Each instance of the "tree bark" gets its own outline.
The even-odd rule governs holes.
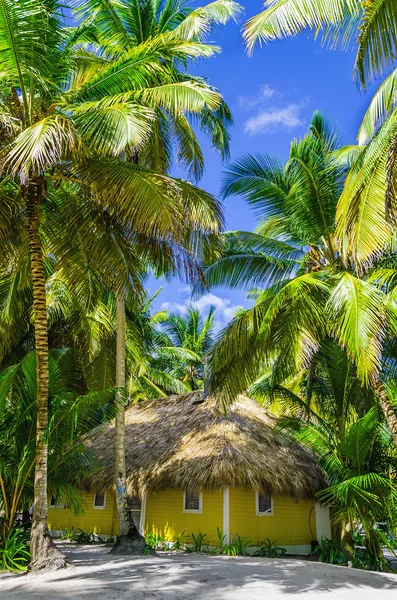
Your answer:
[[[38,180],[31,182],[25,190],[27,224],[33,291],[33,306],[36,360],[36,382],[37,386],[36,399],[37,404],[35,476],[34,483],[34,505],[30,547],[32,559],[29,568],[31,572],[55,570],[67,567],[68,562],[49,536],[47,520],[48,514],[47,482],[48,464],[48,442],[47,438],[48,416],[48,384],[49,374],[48,341],[45,278],[44,264],[39,231],[40,202],[43,194],[44,186],[43,181]]]
[[[347,562],[353,560],[354,554],[354,547],[352,526],[350,522],[343,521],[341,525],[341,548],[346,561]]]
[[[394,410],[392,405],[388,397],[385,389],[381,381],[379,379],[374,382],[373,388],[379,403],[384,414],[389,428],[391,432],[393,439],[394,443],[397,448],[397,417]]]
[[[117,332],[116,347],[116,385],[119,389],[117,393],[117,411],[115,421],[115,476],[116,498],[119,532],[116,542],[109,553],[120,555],[141,555],[145,554],[146,543],[144,538],[139,532],[133,520],[128,504],[128,499],[126,479],[125,452],[125,407],[124,403],[125,371],[126,326],[125,303],[123,294],[119,291],[116,295]]]

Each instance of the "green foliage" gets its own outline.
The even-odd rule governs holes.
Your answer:
[[[29,531],[25,531],[21,528],[16,528],[14,529],[10,529],[8,533],[4,535],[0,535],[0,571],[25,571],[30,561],[30,554],[29,543],[30,533]]]
[[[191,542],[189,542],[189,546],[185,549],[189,552],[203,552],[205,548],[205,543],[204,541],[207,536],[205,533],[200,532],[197,534],[193,533],[186,537],[191,538]]]
[[[104,543],[103,539],[99,537],[96,533],[92,531],[90,532],[86,532],[79,528],[78,531],[66,530],[65,534],[61,539],[67,539],[77,544],[100,544]]]
[[[169,550],[169,545],[167,541],[165,536],[157,532],[147,532],[145,535],[145,539],[146,545],[155,550]]]
[[[186,534],[186,530],[185,530],[179,534],[175,539],[173,542],[172,548],[176,550],[185,549],[185,542]]]
[[[285,548],[279,547],[275,541],[271,541],[268,537],[265,540],[261,542],[260,547],[254,554],[254,556],[265,556],[271,558],[278,558],[284,556],[287,552]]]
[[[396,571],[393,567],[392,563],[384,557],[374,557],[369,553],[367,549],[357,548],[359,549],[355,549],[354,556],[352,562],[353,568],[361,569],[371,571],[387,572],[391,573],[395,573]]]
[[[239,536],[236,536],[233,541],[229,544],[225,542],[226,538],[221,529],[217,527],[217,536],[218,540],[217,543],[211,552],[211,553],[216,554],[221,554],[231,556],[242,556],[246,555],[246,548],[250,543],[250,539]]]
[[[340,539],[336,538],[329,539],[323,536],[318,546],[314,550],[310,555],[317,557],[319,561],[324,563],[342,565],[346,564],[346,562],[342,551]]]

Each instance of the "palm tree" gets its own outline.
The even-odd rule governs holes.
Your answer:
[[[290,157],[285,165],[267,156],[247,156],[232,165],[226,176],[224,195],[241,193],[258,212],[262,222],[254,233],[234,232],[227,234],[224,256],[206,269],[206,280],[211,285],[229,285],[233,287],[258,287],[255,305],[235,317],[210,352],[211,388],[219,395],[221,402],[228,403],[240,392],[246,389],[276,361],[284,379],[311,364],[322,340],[329,338],[336,340],[356,366],[358,376],[365,386],[372,385],[397,446],[397,419],[391,402],[382,383],[382,361],[386,361],[389,352],[387,342],[394,339],[394,311],[391,305],[392,285],[386,290],[381,281],[382,263],[375,265],[365,278],[359,278],[340,253],[340,240],[335,233],[335,213],[344,180],[344,171],[335,163],[332,154],[337,147],[337,139],[333,131],[319,114],[315,112],[307,136],[291,144]],[[393,255],[389,266],[394,273]]]
[[[396,517],[395,511],[394,464],[396,451],[390,435],[373,405],[376,398],[372,389],[364,387],[358,377],[355,366],[348,358],[345,352],[332,340],[326,338],[320,345],[309,368],[283,378],[283,371],[275,360],[270,370],[251,386],[249,393],[267,407],[276,408],[279,414],[278,427],[289,436],[310,448],[315,454],[325,473],[329,486],[319,496],[325,502],[331,502],[335,530],[341,539],[345,560],[353,560],[353,541],[352,536],[354,523],[363,525],[367,534],[368,554],[373,568],[377,569],[385,566],[374,524],[387,518],[394,525]]]
[[[397,25],[397,12],[394,0],[267,0],[264,11],[248,20],[244,28],[244,38],[251,53],[256,43],[268,42],[276,39],[294,36],[306,29],[311,30],[316,37],[321,36],[324,43],[332,47],[339,46],[344,49],[352,45],[357,46],[355,65],[355,76],[364,87],[370,80],[387,72],[395,63],[395,33]]]
[[[78,484],[78,478],[96,467],[91,454],[83,443],[77,443],[77,438],[115,415],[114,394],[108,391],[85,394],[84,378],[75,351],[68,349],[58,349],[49,351],[49,425],[48,432],[50,452],[49,457],[49,493],[56,498],[61,497],[69,506],[79,509],[82,503],[81,494],[77,488],[69,482],[73,480]],[[1,388],[0,419],[0,505],[5,515],[1,523],[0,536],[5,535],[13,528],[17,514],[31,507],[33,498],[33,477],[36,445],[35,424],[37,408],[35,398],[36,393],[35,386],[36,356],[32,350],[24,356],[21,361],[4,369],[0,374]]]
[[[94,0],[84,0],[78,5],[77,14],[82,20],[82,28],[94,27],[100,53],[116,60],[120,55],[150,41],[154,42],[168,35],[174,39],[201,44],[213,26],[236,17],[240,11],[239,5],[232,0],[217,0],[204,7],[193,10],[183,1],[158,2],[153,0],[145,0],[141,2],[105,2]],[[173,153],[178,161],[197,180],[203,172],[203,155],[188,114],[174,106],[172,110],[167,106],[158,104],[155,114],[155,124],[149,137],[131,157],[133,162],[165,174],[169,170]],[[203,106],[193,115],[214,146],[225,157],[229,152],[229,135],[227,127],[231,122],[230,110],[222,100],[216,110]],[[119,535],[117,544],[112,551],[119,552],[119,542],[129,529],[126,518],[126,493],[124,459],[124,409],[120,405],[120,412],[116,417],[115,440],[115,477],[117,504],[119,508]],[[125,293],[119,288],[116,292],[117,319],[116,386],[121,389],[125,387]],[[178,70],[174,57],[163,57],[180,82],[194,78]],[[191,221],[193,227],[197,227],[197,216],[190,206],[185,217]],[[196,202],[195,209],[199,210]]]
[[[268,42],[275,39],[293,36],[306,29],[313,31],[315,36],[321,36],[325,44],[346,48],[352,45],[357,48],[354,75],[364,88],[372,79],[383,75],[393,68],[375,94],[365,115],[358,134],[358,146],[351,146],[343,150],[342,158],[352,168],[337,210],[338,231],[345,259],[351,261],[358,272],[365,268],[384,251],[385,245],[394,237],[397,218],[396,202],[397,122],[396,104],[397,98],[397,72],[395,58],[397,19],[396,3],[392,0],[268,0],[264,11],[250,19],[245,26],[244,35],[249,51],[252,52],[257,42]]]
[[[156,355],[152,363],[153,367],[181,380],[186,385],[188,390],[204,389],[204,356],[210,349],[214,341],[214,324],[215,310],[212,306],[207,316],[203,317],[198,309],[193,306],[188,306],[185,314],[170,314],[163,322],[160,336],[161,344],[157,350]]]
[[[65,562],[49,538],[47,530],[47,467],[48,449],[45,436],[48,419],[48,338],[44,266],[40,235],[40,211],[46,200],[48,188],[55,183],[69,178],[90,189],[97,201],[140,231],[172,234],[180,222],[181,192],[187,185],[149,171],[129,162],[114,158],[124,150],[128,151],[141,145],[150,133],[152,118],[157,106],[193,112],[206,106],[215,111],[222,102],[217,91],[200,81],[179,80],[175,69],[164,61],[187,60],[201,56],[210,56],[214,51],[210,46],[186,41],[180,42],[170,34],[138,46],[113,61],[99,55],[95,61],[77,42],[88,31],[64,29],[58,18],[61,13],[57,4],[33,0],[26,4],[4,3],[0,18],[2,93],[3,156],[1,194],[14,204],[21,204],[26,221],[32,275],[33,307],[37,364],[37,437],[34,515],[31,539],[32,557],[32,570],[64,566]],[[196,194],[190,187],[184,198]],[[4,236],[8,238],[8,231],[3,227]]]

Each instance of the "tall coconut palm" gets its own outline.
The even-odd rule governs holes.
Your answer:
[[[397,446],[397,419],[391,402],[382,383],[382,360],[387,348],[386,343],[395,336],[395,315],[392,305],[393,291],[391,282],[388,289],[381,285],[382,262],[363,278],[356,275],[340,253],[340,241],[335,232],[335,212],[343,184],[343,172],[335,162],[332,155],[337,146],[337,137],[320,115],[314,114],[307,136],[291,144],[290,157],[285,165],[267,156],[246,156],[233,165],[227,174],[224,189],[225,195],[239,193],[259,212],[261,223],[255,232],[233,232],[227,235],[224,256],[205,271],[209,285],[229,285],[233,287],[260,287],[254,307],[236,316],[211,351],[210,361],[212,386],[223,402],[228,402],[239,392],[245,389],[276,360],[286,376],[310,365],[322,340],[329,337],[345,348],[349,357],[356,366],[358,375],[364,385],[372,385]],[[390,270],[395,273],[394,257],[390,256]]]
[[[45,435],[48,419],[48,339],[44,266],[40,235],[40,210],[45,202],[49,183],[70,178],[89,188],[96,200],[141,231],[155,231],[169,236],[180,223],[181,190],[186,185],[116,158],[124,150],[129,151],[140,146],[150,133],[153,116],[157,106],[193,112],[207,106],[215,111],[221,102],[218,92],[201,81],[182,80],[170,64],[165,65],[164,59],[175,61],[213,55],[214,51],[210,46],[193,42],[179,41],[170,34],[136,47],[114,60],[98,57],[95,62],[76,46],[78,33],[65,29],[57,16],[63,13],[56,2],[31,0],[22,4],[4,2],[0,16],[1,66],[4,77],[2,81],[2,194],[11,196],[14,203],[21,203],[25,215],[32,273],[33,307],[37,361],[37,435],[34,515],[31,540],[33,570],[63,567],[66,563],[47,534],[47,465],[48,449]]]
[[[204,356],[210,349],[214,341],[214,326],[215,308],[212,307],[205,318],[195,306],[188,306],[185,314],[170,314],[163,320],[160,337],[161,344],[152,363],[153,367],[176,377],[188,386],[189,390],[204,389]]]
[[[114,59],[137,46],[167,35],[182,41],[202,43],[213,26],[238,15],[240,11],[239,5],[232,0],[217,0],[204,7],[193,10],[185,2],[179,1],[158,2],[153,0],[145,0],[141,2],[104,2],[96,0],[81,0],[77,6],[76,13],[82,20],[82,28],[95,28],[100,53]],[[155,114],[155,125],[147,141],[131,157],[134,163],[149,167],[161,173],[168,171],[172,163],[172,155],[176,156],[179,163],[197,180],[203,172],[203,155],[191,121],[191,115],[175,106],[172,110],[167,106],[159,104]],[[194,117],[217,150],[225,157],[229,152],[229,135],[227,127],[231,120],[230,110],[223,101],[215,111],[203,106],[200,111],[195,111]],[[112,551],[119,552],[121,537],[127,535],[126,494],[124,456],[124,412],[122,406],[116,418],[115,436],[116,496],[119,512],[119,535],[117,544]],[[116,385],[120,388],[125,387],[125,295],[121,289],[116,291],[117,319]],[[169,65],[182,81],[193,78],[186,73],[186,63],[184,71],[177,71],[174,57],[164,57],[165,63]],[[190,207],[186,216],[194,221],[195,217]],[[126,545],[123,552],[127,551]]]
[[[372,99],[358,133],[358,146],[348,147],[343,152],[344,160],[352,169],[339,205],[337,216],[339,236],[343,239],[343,254],[353,262],[355,269],[360,271],[382,252],[385,246],[395,234],[396,212],[396,159],[397,137],[396,122],[397,86],[396,51],[397,9],[395,0],[302,0],[267,0],[264,11],[250,19],[245,26],[244,35],[248,48],[252,52],[256,43],[269,42],[275,39],[293,36],[306,29],[313,31],[315,36],[321,36],[324,43],[345,48],[352,46],[357,48],[354,75],[363,87],[375,77],[384,75],[393,68]]]

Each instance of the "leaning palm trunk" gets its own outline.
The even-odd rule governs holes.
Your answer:
[[[393,438],[395,444],[397,447],[397,417],[394,410],[392,405],[388,397],[385,389],[381,381],[379,379],[374,383],[373,388],[377,398],[385,417]]]
[[[57,548],[49,536],[47,520],[48,512],[47,483],[48,461],[48,442],[47,438],[48,418],[48,386],[49,374],[48,341],[45,278],[44,265],[39,230],[40,199],[44,188],[41,179],[30,183],[26,190],[26,212],[33,290],[33,302],[36,360],[37,404],[36,457],[34,488],[34,507],[31,537],[31,553],[32,557],[30,568],[32,572],[65,568],[68,563],[64,556]]]
[[[116,385],[118,389],[117,396],[117,410],[115,422],[115,475],[116,501],[119,530],[117,540],[110,553],[121,555],[143,554],[146,545],[144,537],[140,534],[133,520],[128,505],[128,498],[126,480],[125,453],[125,409],[124,405],[125,369],[126,322],[124,297],[119,291],[116,296],[117,330],[116,353]]]

